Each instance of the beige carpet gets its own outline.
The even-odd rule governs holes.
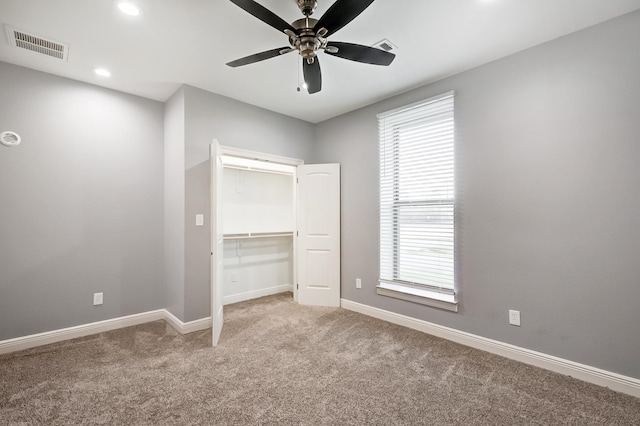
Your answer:
[[[640,425],[640,399],[638,399],[341,309],[297,306],[287,293],[225,307],[226,320],[219,347],[211,348],[208,330],[183,337],[161,321],[39,348],[0,356],[0,425],[140,424],[145,425],[247,425],[251,424],[294,425],[450,425],[546,425],[557,424]]]

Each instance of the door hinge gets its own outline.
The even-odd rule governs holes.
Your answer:
[[[296,178],[296,183],[299,183],[299,178]]]
[[[299,236],[299,231],[296,231],[296,236]]]
[[[297,282],[296,287],[296,289],[299,289],[299,285]]]

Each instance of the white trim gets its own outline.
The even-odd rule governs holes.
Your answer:
[[[340,299],[342,308],[356,312],[452,341],[511,359],[566,375],[636,397],[640,397],[640,380],[579,363],[494,340],[440,325],[402,315],[344,299]]]
[[[233,240],[250,239],[265,238],[288,237],[292,237],[294,233],[293,231],[285,231],[281,232],[269,232],[247,233],[227,234],[223,234],[223,240]]]
[[[223,300],[223,304],[226,305],[270,295],[287,292],[293,292],[293,284],[286,284],[284,285],[276,286],[232,295],[224,296]]]
[[[177,331],[181,334],[187,334],[198,331],[204,330],[210,328],[212,324],[211,317],[207,317],[192,321],[188,322],[183,322],[167,310],[164,310],[165,314],[164,319]]]
[[[304,161],[300,159],[276,155],[256,151],[246,150],[229,146],[220,145],[221,150],[223,155],[227,155],[258,160],[263,161],[296,166],[304,163]]]
[[[458,306],[455,294],[447,294],[426,289],[420,289],[413,287],[400,285],[381,281],[376,288],[377,294],[400,299],[434,307],[454,312],[458,312]]]
[[[166,308],[152,311],[116,318],[45,332],[0,341],[0,354],[8,353],[32,348],[90,335],[114,330],[160,320],[164,320],[181,334],[186,334],[206,329],[211,327],[211,317],[208,317],[184,323],[172,314]]]
[[[0,354],[12,352],[49,344],[94,334],[164,319],[166,311],[163,309],[137,314],[91,323],[35,334],[0,341]]]

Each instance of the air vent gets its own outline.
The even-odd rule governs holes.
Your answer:
[[[7,34],[11,46],[28,50],[51,57],[66,61],[68,60],[69,45],[41,37],[31,33],[21,30],[6,25]]]
[[[380,49],[385,51],[394,53],[397,49],[397,46],[396,46],[388,40],[384,39],[379,42],[373,45],[373,47]]]

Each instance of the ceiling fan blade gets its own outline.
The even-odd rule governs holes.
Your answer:
[[[303,59],[303,70],[304,80],[307,85],[307,89],[309,94],[317,93],[321,90],[322,84],[321,70],[319,62],[317,56],[313,63],[309,64],[306,59]]]
[[[387,66],[391,64],[395,58],[395,54],[387,52],[383,50],[367,46],[357,44],[340,42],[329,42],[325,51],[325,53],[331,55],[350,60],[369,64]],[[338,48],[337,52],[333,52],[331,48]]]
[[[225,65],[232,67],[237,67],[250,64],[268,59],[282,55],[294,51],[287,46],[262,52],[255,54],[229,62]]]
[[[333,4],[324,14],[315,25],[316,29],[324,28],[328,30],[326,37],[336,32],[350,22],[367,8],[374,0],[336,0]]]
[[[263,6],[252,0],[232,0],[230,1],[254,16],[281,32],[284,32],[285,28],[294,32],[296,31],[291,25],[275,14]]]

